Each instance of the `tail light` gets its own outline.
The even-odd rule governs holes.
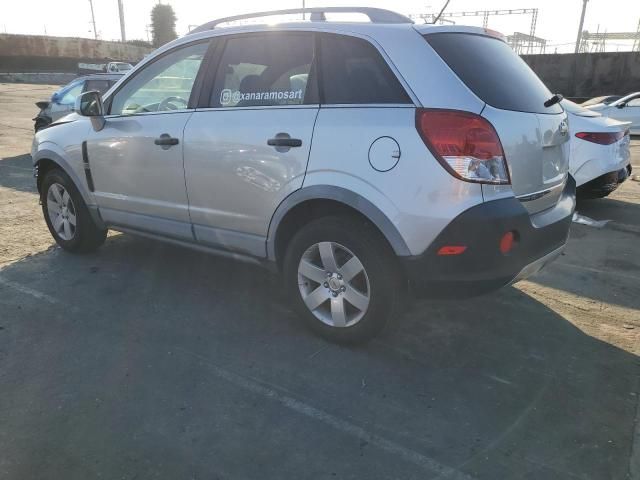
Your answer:
[[[583,140],[602,145],[610,145],[622,139],[626,134],[626,132],[578,132],[575,136]]]
[[[480,116],[469,112],[446,110],[418,109],[416,113],[416,127],[426,145],[446,170],[454,176],[466,181],[493,184],[509,184],[510,180],[504,152],[498,136],[494,128],[487,120]]]

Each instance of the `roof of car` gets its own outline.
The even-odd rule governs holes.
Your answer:
[[[327,21],[326,14],[334,14],[338,13],[345,14],[359,14],[368,17],[370,22],[374,24],[414,24],[410,18],[393,11],[378,8],[368,7],[315,7],[309,8],[265,11],[245,14],[222,18],[210,21],[194,29],[191,33],[197,33],[212,30],[222,24],[256,18],[301,14],[304,18],[308,15],[311,22],[318,22],[323,23]]]

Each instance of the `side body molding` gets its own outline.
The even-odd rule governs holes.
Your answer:
[[[397,256],[411,256],[410,251],[398,230],[385,214],[378,209],[373,203],[358,194],[344,188],[328,185],[313,185],[296,191],[287,197],[277,208],[270,222],[266,243],[267,259],[271,261],[276,261],[275,243],[278,227],[289,211],[296,206],[306,201],[313,200],[332,200],[342,203],[355,209],[369,219],[382,233],[392,247]]]

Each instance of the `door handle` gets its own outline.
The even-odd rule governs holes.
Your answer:
[[[164,133],[154,140],[154,144],[160,146],[164,149],[168,149],[172,146],[179,144],[179,139],[174,137],[172,137],[168,134]]]
[[[302,140],[300,139],[291,138],[289,134],[283,133],[279,133],[273,138],[267,140],[267,145],[275,147],[283,147],[287,148],[296,147],[302,147]]]

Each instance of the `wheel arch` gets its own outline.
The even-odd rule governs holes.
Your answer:
[[[87,205],[92,205],[95,203],[87,190],[86,184],[78,175],[69,163],[58,153],[51,149],[42,149],[37,152],[33,159],[33,162],[36,173],[36,181],[38,192],[41,193],[41,187],[42,181],[48,170],[55,168],[59,168],[65,172],[72,180],[82,196]]]
[[[41,149],[33,157],[33,163],[37,189],[42,200],[42,182],[47,172],[57,167],[68,175],[80,194],[88,209],[92,218],[100,228],[107,228],[95,203],[93,196],[89,193],[86,183],[78,175],[69,163],[61,155],[54,151],[49,149]]]
[[[401,256],[411,255],[410,250],[396,227],[386,215],[370,201],[358,194],[345,188],[327,185],[315,185],[296,191],[286,198],[277,208],[270,222],[267,238],[266,247],[267,258],[280,266],[282,261],[284,248],[297,229],[311,220],[329,214],[341,213],[357,215],[364,218],[377,229],[396,255]]]

